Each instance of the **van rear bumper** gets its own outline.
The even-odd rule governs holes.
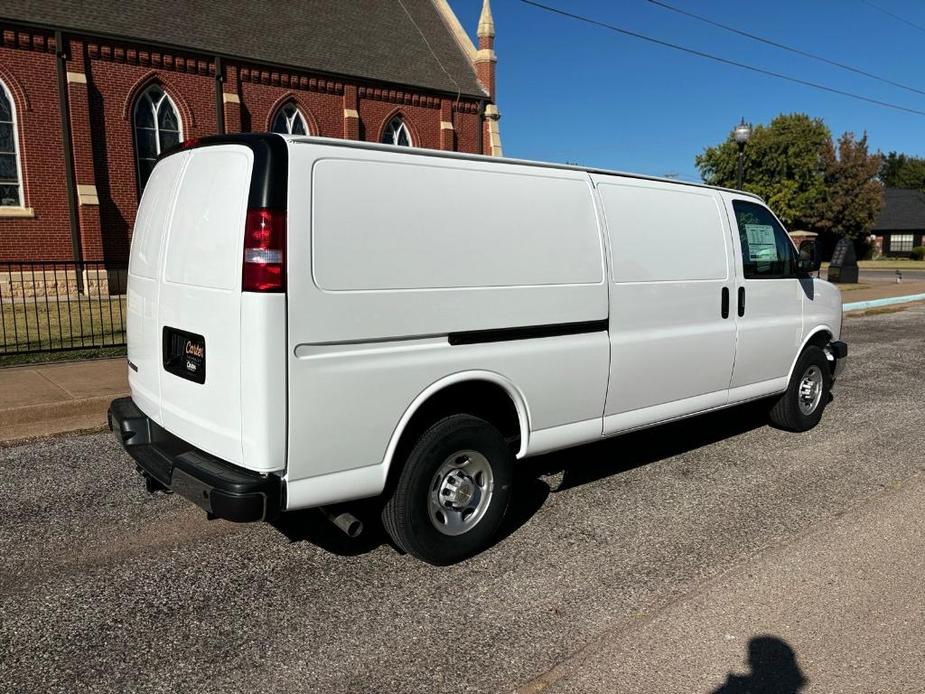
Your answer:
[[[202,451],[165,430],[143,413],[130,397],[113,400],[108,411],[108,423],[118,442],[134,460],[140,472],[164,487],[195,503],[212,516],[238,522],[270,520],[280,514],[282,480],[274,475],[261,475],[241,468]]]

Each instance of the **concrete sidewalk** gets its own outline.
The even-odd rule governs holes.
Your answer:
[[[128,394],[126,358],[117,358],[31,366],[19,366],[0,369],[0,442],[86,429],[97,429],[106,425],[106,414],[109,403],[113,398]]]
[[[865,288],[842,291],[843,303],[850,303],[903,296],[913,295],[925,293],[925,281],[905,281],[901,283],[891,283],[875,284]]]
[[[523,692],[693,692],[922,692],[925,688],[925,632],[921,629],[925,614],[925,478],[920,476],[886,490],[834,520],[822,524],[791,544],[765,552],[653,615],[642,614],[631,623],[623,625],[519,690]]]

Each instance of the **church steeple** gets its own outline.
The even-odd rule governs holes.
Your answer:
[[[495,67],[497,58],[494,49],[495,28],[490,6],[490,0],[484,0],[478,26],[478,50],[474,60],[477,77],[488,92],[491,100],[495,99]]]
[[[493,40],[495,36],[495,28],[489,0],[484,0],[482,10],[480,15],[477,33],[479,40],[479,48],[492,48]],[[483,46],[483,39],[487,39],[488,46]]]
[[[483,115],[483,153],[501,157],[502,151],[499,123],[500,117],[496,101],[496,67],[497,59],[494,49],[495,27],[490,5],[490,0],[483,0],[482,8],[477,29],[478,47],[473,61],[478,80],[488,93],[488,101],[485,105]]]

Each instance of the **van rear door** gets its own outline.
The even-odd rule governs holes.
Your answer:
[[[161,348],[157,338],[157,309],[163,258],[163,248],[179,183],[189,156],[184,152],[166,158],[158,163],[150,175],[138,209],[132,238],[127,289],[127,354],[129,366],[129,383],[134,401],[139,408],[158,423],[162,422],[160,388]]]
[[[263,472],[285,468],[285,294],[280,292],[262,294],[242,291],[245,232],[252,200],[255,159],[259,159],[258,184],[264,184],[266,157],[254,145],[254,137],[232,136],[165,157],[157,164],[148,183],[138,215],[130,265],[129,359],[132,396],[139,408],[175,436],[226,461]]]
[[[232,463],[242,463],[241,428],[241,269],[245,220],[253,154],[244,146],[224,145],[191,150],[178,191],[164,250],[164,270],[160,280],[157,321],[162,355],[160,375],[162,425],[174,434]]]

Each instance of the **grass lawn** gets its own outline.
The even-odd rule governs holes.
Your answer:
[[[13,353],[36,350],[52,350],[64,348],[83,348],[92,350],[99,347],[112,347],[125,342],[124,326],[126,312],[125,297],[93,297],[67,300],[18,300],[14,303],[4,303],[0,309],[0,357],[9,358]],[[41,359],[47,360],[50,355],[44,354]]]
[[[860,317],[864,317],[874,315],[880,315],[894,313],[902,311],[916,305],[917,302],[881,307],[873,308],[865,310],[856,311],[852,311],[845,314],[845,318]]]
[[[0,354],[0,368],[14,366],[44,364],[68,361],[122,357],[126,355],[126,347],[102,347],[100,348],[72,350],[60,352],[45,352],[22,354]]]
[[[925,261],[916,261],[905,258],[885,258],[876,260],[864,260],[858,261],[859,268],[870,270],[887,270],[891,271],[900,270],[925,270]],[[830,263],[826,262],[822,264],[822,269],[827,269]]]

